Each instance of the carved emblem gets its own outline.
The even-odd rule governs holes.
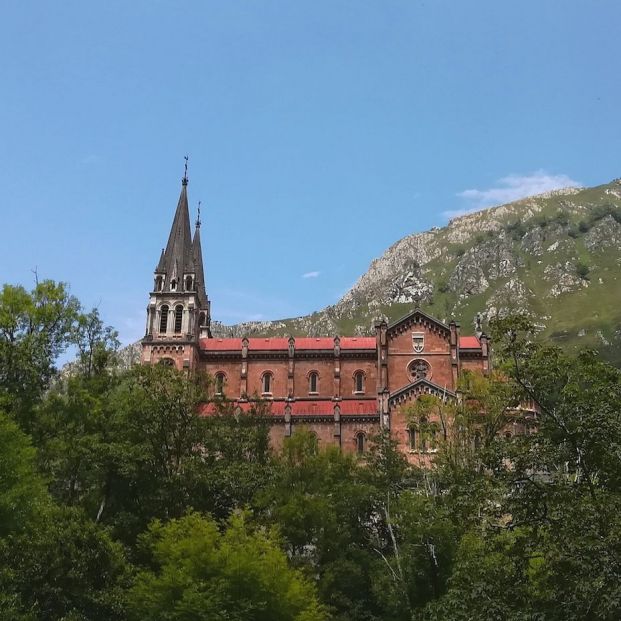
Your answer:
[[[424,333],[412,332],[412,338],[413,348],[415,353],[421,353],[424,349]]]

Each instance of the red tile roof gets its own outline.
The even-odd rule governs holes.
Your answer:
[[[210,339],[201,339],[200,344],[201,349],[205,351],[237,351],[242,349],[242,338],[212,338]],[[288,349],[288,339],[283,337],[259,338],[248,338],[250,351],[280,351]],[[334,337],[300,337],[295,340],[295,349],[300,350],[330,350],[334,348]],[[375,349],[376,343],[375,337],[341,337],[340,344],[342,350]]]
[[[218,338],[212,338],[210,339],[206,338],[200,340],[200,347],[202,350],[215,351],[230,351],[241,350],[242,344],[241,345],[242,339],[238,338],[228,338],[224,339]]]
[[[349,350],[352,349],[376,349],[376,337],[341,337],[341,348]]]
[[[334,348],[334,339],[331,337],[300,337],[295,339],[295,348],[301,350],[325,350]]]
[[[292,415],[310,415],[333,416],[335,403],[339,404],[342,415],[372,415],[376,413],[376,403],[375,399],[360,400],[361,399],[349,399],[336,402],[329,400],[319,400],[302,401],[295,401],[291,402],[291,411]],[[271,415],[284,415],[286,403],[285,401],[275,401],[269,402],[270,408]],[[201,406],[201,413],[208,415],[215,413],[217,407],[212,403],[206,403]],[[241,408],[243,412],[248,412],[252,406],[251,402],[234,403]]]
[[[481,347],[480,342],[476,336],[460,336],[459,341],[459,345],[460,349],[480,349]]]

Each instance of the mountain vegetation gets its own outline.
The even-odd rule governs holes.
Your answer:
[[[617,365],[621,363],[621,180],[591,188],[561,190],[454,218],[447,226],[403,237],[377,259],[338,303],[305,317],[268,322],[253,322],[231,326],[217,326],[219,336],[291,334],[295,335],[370,334],[375,319],[382,317],[393,320],[405,314],[417,303],[429,314],[445,320],[454,318],[461,322],[463,334],[473,334],[476,314],[481,314],[485,330],[491,320],[519,312],[530,317],[542,342],[554,343],[569,351],[592,347]]]
[[[231,621],[394,621],[476,620],[541,621],[615,620],[621,617],[621,372],[591,350],[573,354],[533,338],[539,328],[525,315],[490,318],[498,369],[495,376],[466,375],[460,388],[464,399],[453,405],[430,397],[419,401],[409,415],[422,426],[431,409],[456,423],[442,436],[432,468],[410,467],[385,432],[373,439],[371,450],[360,457],[317,445],[316,437],[302,428],[278,452],[269,447],[268,405],[259,402],[249,414],[238,414],[227,400],[218,399],[216,415],[200,416],[197,406],[212,394],[210,379],[158,365],[121,370],[116,363],[117,338],[94,311],[86,312],[62,284],[44,281],[31,290],[6,285],[0,295],[0,619],[21,621],[188,620]],[[535,399],[540,407],[537,433],[507,437],[499,432],[516,402]],[[54,368],[57,357],[71,343],[80,351],[75,373],[58,379]]]

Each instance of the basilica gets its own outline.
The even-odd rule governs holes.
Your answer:
[[[387,428],[405,454],[418,457],[425,449],[421,438],[408,422],[406,410],[422,394],[434,395],[444,400],[457,400],[458,377],[465,370],[489,374],[492,365],[488,337],[479,331],[476,336],[461,336],[459,322],[443,323],[417,308],[394,322],[376,321],[373,334],[366,336],[329,335],[318,337],[215,338],[211,330],[211,304],[206,290],[202,256],[199,218],[192,235],[188,204],[188,174],[182,180],[181,191],[167,243],[158,261],[148,305],[146,333],[142,341],[142,364],[164,363],[189,371],[200,370],[213,376],[213,396],[233,400],[239,408],[246,411],[257,398],[269,402],[271,443],[277,447],[301,425],[312,430],[322,445],[333,444],[348,452],[366,452],[370,438],[381,428]],[[209,404],[205,404],[204,413],[209,414]]]

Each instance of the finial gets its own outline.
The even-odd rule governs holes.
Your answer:
[[[188,182],[187,173],[189,156],[187,155],[183,157],[185,161],[184,170],[184,176],[182,180],[182,185],[187,186]]]
[[[201,202],[199,199],[198,204],[198,213],[196,223],[196,228],[200,228],[201,224],[200,216],[201,206]]]
[[[415,309],[420,309],[421,297],[422,297],[419,291],[416,291],[413,297],[413,299],[415,303]]]

